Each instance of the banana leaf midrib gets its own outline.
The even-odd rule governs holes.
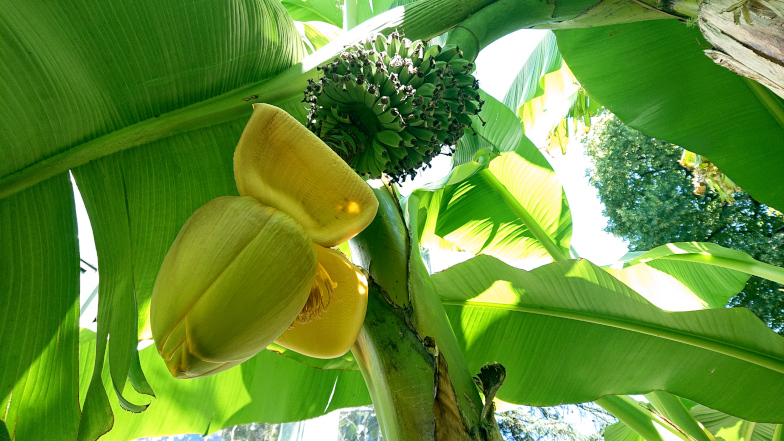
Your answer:
[[[569,319],[598,325],[607,326],[665,339],[712,351],[754,364],[784,374],[784,361],[740,346],[729,344],[720,340],[716,340],[643,322],[626,320],[599,314],[585,313],[580,313],[565,309],[503,304],[499,303],[453,300],[442,299],[442,304],[449,306],[468,306],[497,309],[553,317]]]
[[[11,195],[62,172],[110,154],[172,136],[230,121],[251,113],[250,103],[242,100],[268,81],[252,84],[200,102],[154,117],[106,134],[69,148],[57,154],[15,172],[0,179],[0,199]],[[276,96],[264,97],[270,100],[282,100],[284,92],[279,92]]]

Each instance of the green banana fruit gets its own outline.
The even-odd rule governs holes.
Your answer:
[[[461,50],[455,46],[444,49],[436,45],[428,46],[420,41],[411,41],[393,31],[389,36],[376,35],[347,48],[338,56],[319,68],[320,78],[308,82],[303,101],[309,109],[308,128],[320,137],[361,176],[375,178],[385,174],[394,182],[413,177],[419,169],[427,167],[434,156],[453,152],[457,142],[475,122],[469,115],[479,115],[483,103],[477,91],[478,85],[472,74],[474,63],[464,58]]]

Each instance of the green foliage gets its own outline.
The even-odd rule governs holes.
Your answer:
[[[675,143],[688,150],[706,156],[736,183],[757,200],[780,210],[784,209],[784,182],[771,172],[784,164],[784,100],[757,83],[717,66],[703,52],[709,47],[698,30],[672,20],[658,20],[581,29],[556,31],[559,49],[573,73],[589,94],[630,126],[656,138]]]
[[[561,185],[554,171],[543,155],[523,133],[518,119],[510,109],[490,96],[482,93],[487,101],[483,114],[488,124],[478,127],[476,136],[465,136],[453,158],[453,165],[462,164],[454,168],[448,178],[426,185],[422,191],[422,207],[427,206],[426,224],[416,228],[422,228],[420,244],[424,247],[445,247],[444,241],[466,251],[491,255],[520,266],[531,267],[540,262],[552,259],[551,252],[561,255],[567,255],[572,232],[571,214]]]
[[[102,380],[107,389],[114,416],[114,428],[100,440],[130,440],[145,436],[159,436],[182,433],[211,433],[223,428],[260,421],[272,423],[288,422],[313,418],[340,408],[366,405],[371,402],[361,374],[354,370],[314,368],[271,351],[263,351],[235,369],[231,369],[219,375],[185,381],[172,378],[153,345],[139,351],[140,362],[148,379],[155,389],[156,398],[151,400],[126,388],[126,394],[135,402],[151,402],[147,410],[140,413],[133,413],[122,410],[112,389],[108,369],[104,370]],[[93,367],[95,352],[95,333],[82,329],[80,347],[81,384],[80,395],[83,401],[90,381],[89,373]],[[312,363],[326,361],[311,359]]]
[[[731,205],[723,203],[718,195],[707,192],[703,196],[694,195],[689,172],[678,164],[683,151],[680,147],[648,136],[625,125],[616,117],[606,119],[595,127],[586,145],[586,151],[593,159],[596,168],[590,172],[590,181],[597,189],[605,208],[604,213],[609,219],[606,231],[629,242],[631,251],[645,251],[671,242],[690,241],[710,242],[747,253],[755,259],[777,266],[784,266],[784,219],[745,193],[737,194],[735,203]],[[784,334],[784,285],[753,276],[741,292],[730,300],[730,305],[747,307],[776,331]]]
[[[334,51],[375,31],[389,32],[398,27],[413,39],[429,39],[449,29],[482,47],[504,32],[579,15],[596,1],[562,2],[420,1],[386,14],[390,0],[362,1],[346,13],[349,26],[383,12],[383,16],[344,34],[339,42],[302,62],[305,51],[293,20],[320,20],[339,28],[344,23],[337,1],[248,0],[140,3],[87,0],[74,6],[63,2],[0,2],[0,129],[6,136],[0,153],[0,301],[0,337],[5,349],[0,356],[0,401],[4,409],[0,439],[122,439],[187,432],[207,433],[250,421],[282,422],[313,417],[340,407],[368,404],[371,396],[353,358],[327,362],[264,351],[240,366],[213,377],[189,381],[172,380],[153,346],[137,351],[137,338],[148,337],[149,296],[160,264],[179,229],[192,212],[214,197],[237,194],[232,174],[232,152],[250,112],[250,100],[275,103],[304,120],[299,94],[318,66],[336,55]],[[511,375],[499,394],[521,402],[553,403],[591,399],[603,394],[666,388],[751,418],[780,419],[784,363],[783,342],[745,311],[714,310],[672,314],[659,311],[607,273],[585,261],[561,261],[527,274],[485,255],[436,277],[440,299],[415,247],[422,232],[472,244],[478,250],[509,258],[524,244],[546,259],[561,260],[571,237],[571,216],[553,170],[522,134],[516,119],[499,111],[461,159],[468,161],[439,186],[413,194],[403,223],[397,201],[387,204],[375,237],[364,260],[375,283],[400,285],[408,321],[386,311],[392,307],[376,294],[369,327],[382,317],[397,320],[380,335],[396,345],[403,334],[433,337],[446,360],[461,412],[471,420],[472,395],[479,398],[469,372],[490,361],[503,361]],[[705,60],[700,50],[680,51],[695,36],[671,26],[642,24],[624,28],[616,42],[632,70],[615,71],[619,53],[606,50],[595,29],[579,30],[575,40],[599,44],[585,47],[593,77],[621,86],[624,92],[601,102],[636,118],[640,109],[667,109],[638,119],[653,132],[672,126],[691,140],[709,135],[705,152],[720,165],[741,158],[729,173],[740,185],[776,200],[782,183],[759,171],[781,166],[779,100],[743,104],[749,90],[737,88],[738,80],[706,81],[731,74]],[[97,334],[78,330],[78,255],[73,199],[67,170],[72,170],[92,220],[101,270]],[[388,345],[377,358],[402,367],[391,384],[389,371],[366,380],[376,391],[395,383],[393,398],[413,396],[423,404],[408,412],[417,418],[433,409],[431,353],[415,338],[424,370]],[[493,161],[473,162],[476,153],[491,145],[504,153]],[[677,100],[661,104],[650,99],[674,94],[697,104],[681,109]],[[638,38],[640,29],[664,38],[656,44]],[[719,159],[708,152],[718,136],[722,140]],[[378,414],[395,414],[395,406],[383,400]],[[639,70],[678,79],[676,87]],[[489,11],[498,21],[482,21],[482,11]],[[469,31],[468,16],[483,26]],[[628,92],[644,90],[644,101]],[[662,49],[666,57],[645,50]]]

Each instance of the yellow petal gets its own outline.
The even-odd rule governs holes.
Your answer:
[[[194,212],[182,228],[164,260],[154,286],[151,301],[151,329],[158,349],[175,377],[189,377],[210,374],[216,366],[228,363],[237,364],[263,349],[283,332],[298,315],[309,294],[316,269],[316,259],[312,243],[298,223],[283,212],[264,205],[249,197],[220,197],[209,202]],[[210,364],[201,366],[199,360]]]
[[[286,331],[275,341],[278,345],[315,358],[335,358],[343,355],[349,350],[356,340],[364,321],[368,300],[368,286],[366,276],[339,251],[315,245],[319,264],[324,267],[333,283],[334,288],[329,298],[325,297],[323,303],[326,307],[319,312],[320,317],[312,315],[307,323],[294,322],[291,328]]]
[[[235,150],[234,163],[235,179],[240,195],[255,197],[264,204],[280,209],[298,221],[315,243],[329,247],[338,245],[362,231],[373,219],[377,211],[378,203],[371,189],[346,163],[315,135],[283,110],[266,104],[254,104],[253,114],[244,131]]]

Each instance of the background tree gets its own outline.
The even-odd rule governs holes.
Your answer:
[[[614,417],[599,407],[591,403],[550,407],[541,407],[521,406],[517,409],[500,413],[496,416],[500,430],[505,439],[511,441],[567,440],[582,441],[597,441],[601,439],[605,427],[616,421]],[[583,421],[592,420],[595,431],[589,434],[583,434],[572,424],[566,420],[566,415],[577,411]]]
[[[678,163],[684,150],[676,145],[650,137],[625,125],[616,116],[610,116],[595,126],[586,143],[586,151],[592,158],[596,168],[589,171],[590,182],[595,186],[605,207],[604,213],[609,219],[606,231],[627,241],[631,251],[645,251],[664,244],[682,241],[711,242],[747,253],[757,259],[780,267],[784,262],[784,218],[745,193],[736,194],[734,205],[723,203],[718,195],[709,191],[702,195],[694,195],[691,173]],[[778,333],[784,333],[784,285],[753,276],[743,291],[730,300],[730,305],[747,307]]]
[[[377,416],[375,410],[372,406],[366,406],[345,412],[341,412],[339,426],[339,436],[338,441],[383,441]]]

